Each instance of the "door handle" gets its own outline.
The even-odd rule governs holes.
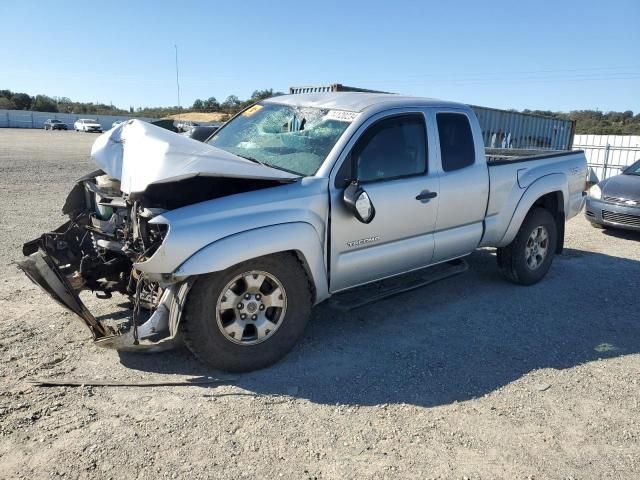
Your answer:
[[[433,198],[437,197],[437,192],[433,192],[426,190],[416,196],[415,198],[420,201],[425,200],[429,200]]]

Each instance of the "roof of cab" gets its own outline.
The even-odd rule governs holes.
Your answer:
[[[399,95],[395,94],[353,92],[328,92],[324,93],[297,94],[274,97],[264,101],[268,103],[275,103],[301,107],[311,107],[360,112],[371,107],[386,107],[390,108],[404,106],[444,106],[458,108],[468,108],[466,105],[434,99]]]

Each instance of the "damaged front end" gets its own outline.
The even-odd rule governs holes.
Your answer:
[[[190,287],[190,281],[160,284],[151,280],[134,268],[134,264],[150,258],[162,242],[167,232],[167,225],[148,223],[153,218],[166,210],[151,204],[142,196],[134,200],[120,191],[120,182],[107,176],[100,170],[78,180],[66,200],[63,211],[70,219],[55,230],[24,244],[23,253],[27,258],[18,264],[28,277],[43,289],[62,306],[76,314],[91,331],[94,341],[101,346],[122,349],[166,346],[176,338],[178,324],[185,298]],[[116,325],[96,319],[80,298],[79,293],[84,290],[94,291],[99,299],[110,299],[114,292],[128,296],[131,301],[131,313],[127,321]]]
[[[165,223],[161,214],[205,201],[295,181],[299,176],[253,162],[206,144],[200,143],[139,120],[129,120],[97,138],[92,148],[91,158],[101,169],[79,179],[67,198],[62,210],[70,219],[55,230],[23,245],[23,253],[27,258],[18,264],[29,278],[42,288],[61,305],[77,315],[90,330],[94,340],[98,345],[121,349],[134,347],[155,349],[169,345],[176,337],[182,309],[193,278],[176,279],[172,274],[177,264],[165,271],[142,272],[136,265],[145,265],[168,237],[169,224]],[[84,290],[95,292],[98,298],[109,299],[115,293],[128,296],[131,301],[129,320],[115,325],[113,320],[98,320],[86,307],[78,295]]]

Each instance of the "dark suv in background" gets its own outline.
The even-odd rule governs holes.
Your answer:
[[[44,130],[68,130],[68,128],[66,124],[59,120],[55,119],[47,119],[44,123]]]

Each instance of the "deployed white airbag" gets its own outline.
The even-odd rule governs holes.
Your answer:
[[[134,119],[121,124],[98,137],[91,150],[91,158],[106,174],[121,181],[121,190],[126,193],[143,192],[151,184],[171,182],[197,176],[231,177],[238,178],[288,180],[298,178],[296,175],[252,162],[207,144],[196,141],[143,121]]]

